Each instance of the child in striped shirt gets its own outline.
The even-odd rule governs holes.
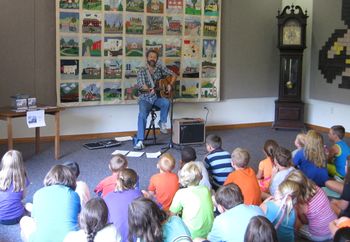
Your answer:
[[[231,157],[230,153],[222,149],[222,141],[219,136],[212,134],[214,135],[208,135],[206,139],[206,148],[208,152],[209,152],[205,158],[204,162],[206,167],[208,171],[212,186],[215,190],[219,187],[223,185],[228,175],[233,171],[233,167],[231,165]]]

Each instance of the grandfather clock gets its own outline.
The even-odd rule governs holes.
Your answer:
[[[279,87],[279,93],[278,98],[275,102],[275,119],[273,124],[273,128],[300,129],[304,129],[304,104],[301,99],[302,77],[302,68],[303,52],[306,47],[306,21],[308,17],[306,12],[304,13],[300,6],[291,5],[284,8],[281,13],[278,10],[278,47],[280,50],[280,64]]]

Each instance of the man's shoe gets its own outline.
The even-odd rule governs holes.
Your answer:
[[[158,123],[160,130],[161,133],[163,134],[167,134],[168,132],[167,128],[166,123],[163,123],[159,121]]]
[[[141,150],[145,148],[144,144],[143,144],[142,140],[139,140],[133,148],[135,150]]]

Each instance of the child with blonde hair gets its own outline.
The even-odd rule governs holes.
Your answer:
[[[279,186],[277,191],[274,197],[267,198],[260,206],[266,216],[273,224],[277,232],[278,241],[294,241],[294,228],[296,220],[296,214],[294,208],[295,203],[296,205],[296,200],[299,194],[299,186],[297,183],[290,181],[283,181]]]
[[[317,185],[321,187],[325,186],[325,182],[329,179],[327,170],[325,166],[326,164],[326,155],[324,149],[323,137],[319,133],[314,130],[309,130],[306,135],[306,142],[305,147],[298,151],[294,157],[293,160],[294,165],[299,169],[310,179],[314,181]]]
[[[30,184],[29,183],[26,173],[23,160],[22,155],[19,151],[15,150],[10,150],[4,154],[1,161],[0,180],[0,224],[8,225],[17,224],[25,213],[25,209],[22,200],[24,199],[26,187]]]
[[[302,224],[301,226],[297,225],[299,233],[304,237],[310,240],[315,241],[322,241],[327,240],[333,238],[328,226],[330,222],[336,219],[336,216],[331,207],[328,199],[324,191],[316,185],[313,181],[309,179],[300,171],[296,170],[289,174],[286,180],[296,182],[299,186],[299,194],[297,199],[298,203],[296,207],[295,206],[298,216],[298,218]]]
[[[153,175],[150,179],[150,183],[148,189],[149,192],[143,191],[144,195],[150,197],[155,196],[157,201],[161,204],[164,210],[168,211],[172,201],[175,194],[179,188],[179,183],[178,176],[171,171],[175,168],[175,158],[169,153],[164,153],[160,158],[157,164],[157,168],[159,169],[160,173]]]
[[[256,176],[258,180],[259,186],[262,192],[268,192],[268,190],[272,176],[272,171],[274,164],[274,155],[275,151],[278,146],[277,142],[273,140],[267,140],[264,145],[263,151],[266,157],[264,160],[260,161],[259,166],[258,172]]]
[[[245,205],[261,205],[261,193],[255,171],[251,167],[247,167],[250,159],[250,156],[247,150],[240,148],[236,148],[233,152],[231,156],[232,160],[231,163],[234,171],[229,174],[224,184],[225,185],[232,183],[237,184],[240,188],[243,194],[244,200]]]
[[[306,141],[306,134],[304,133],[301,133],[297,134],[297,135],[295,139],[294,144],[296,147],[297,148],[293,151],[292,152],[292,157],[294,157],[298,151],[299,151],[303,148],[304,148]]]
[[[94,190],[95,193],[104,197],[109,193],[115,190],[116,182],[119,173],[122,169],[127,168],[128,164],[128,162],[125,156],[120,154],[116,154],[118,155],[113,156],[111,160],[110,159],[109,164],[108,166],[112,173],[112,175],[105,178],[101,181],[99,183]]]
[[[206,238],[211,229],[213,222],[214,217],[213,212],[213,205],[210,192],[208,188],[198,184],[202,178],[201,172],[198,167],[194,162],[190,162],[185,164],[181,170],[179,179],[180,183],[184,188],[178,190],[175,195],[169,210],[175,214],[180,214],[182,211],[182,218],[184,222],[190,231],[192,238]]]

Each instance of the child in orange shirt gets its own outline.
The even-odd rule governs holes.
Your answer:
[[[101,181],[99,183],[94,190],[94,192],[100,196],[104,197],[109,193],[115,190],[116,184],[117,179],[120,171],[128,166],[128,162],[125,156],[120,154],[116,154],[118,155],[113,156],[109,163],[109,168],[112,172],[112,175],[105,178]]]
[[[153,175],[150,179],[150,183],[148,189],[149,192],[143,191],[143,192],[146,197],[155,196],[158,203],[160,203],[165,211],[168,211],[173,199],[175,194],[179,188],[179,182],[177,174],[173,173],[172,171],[175,167],[175,158],[169,153],[164,153],[160,158],[157,164],[157,167],[160,171],[160,173]]]
[[[267,158],[261,161],[260,160],[258,172],[256,177],[257,177],[260,189],[263,192],[268,192],[269,187],[272,175],[272,169],[274,165],[274,153],[276,149],[278,146],[277,142],[273,140],[267,140],[264,145],[264,147],[263,151]]]
[[[224,185],[228,184],[233,183],[237,184],[240,188],[242,192],[244,199],[244,204],[249,205],[261,205],[261,193],[255,171],[251,167],[247,167],[250,159],[250,156],[247,150],[240,148],[236,148],[231,155],[232,161],[231,163],[235,171],[231,172],[225,181]]]

